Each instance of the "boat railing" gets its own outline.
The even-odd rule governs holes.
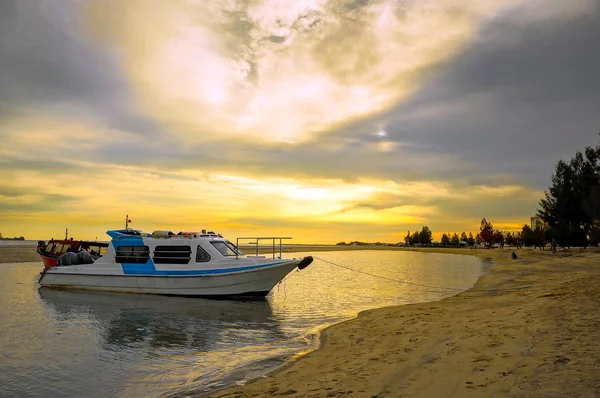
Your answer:
[[[272,248],[272,258],[275,259],[276,251],[276,244],[278,243],[279,252],[279,256],[278,258],[282,259],[282,252],[283,240],[288,240],[293,238],[290,237],[242,237],[236,239],[236,247],[240,248],[240,241],[250,241],[246,243],[249,245],[254,245],[255,247],[256,256],[258,257],[259,253],[259,247],[262,240],[263,244],[262,248],[268,247]],[[272,241],[268,244],[264,243],[264,241]],[[239,254],[236,254],[236,259],[239,259]]]

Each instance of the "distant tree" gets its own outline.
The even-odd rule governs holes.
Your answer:
[[[460,241],[460,239],[457,233],[454,233],[450,239],[451,239],[451,245],[456,246],[458,246]]]
[[[493,244],[494,234],[494,230],[492,224],[487,221],[485,217],[481,221],[480,228],[480,232],[478,235],[481,239],[482,243],[483,241],[487,247],[489,247]]]
[[[521,234],[523,244],[528,247],[533,246],[538,246],[541,244],[540,233],[540,229],[536,227],[536,230],[532,230],[529,225],[525,224],[523,227]]]
[[[416,230],[411,236],[409,242],[410,245],[414,245],[419,244],[419,234]]]
[[[339,246],[346,245],[346,243],[344,242],[340,242],[335,245]]]
[[[432,240],[432,233],[430,229],[426,226],[423,226],[421,231],[419,234],[419,243],[424,244],[430,244]]]
[[[471,232],[470,231],[467,239],[467,243],[468,241],[469,246],[474,246],[476,242]]]
[[[0,233],[0,240],[4,239],[2,233]]]
[[[409,230],[407,234],[407,235],[404,239],[405,245],[410,245],[411,243],[411,235]]]
[[[584,153],[578,152],[568,163],[562,160],[557,163],[552,179],[552,184],[545,193],[545,198],[541,200],[538,215],[548,226],[554,228],[555,239],[563,246],[586,245],[588,237],[600,235],[600,146],[586,148]]]
[[[600,229],[596,226],[595,226],[590,230],[589,237],[589,244],[593,246],[598,246],[600,243]]]
[[[467,242],[468,240],[467,236],[465,232],[462,232],[460,238],[461,241]]]
[[[441,244],[444,246],[446,246],[450,245],[450,239],[446,233],[445,232],[442,236],[441,240]]]
[[[523,231],[520,231],[513,234],[513,238],[515,239],[515,244],[519,250],[523,245],[524,235]]]
[[[559,236],[559,232],[557,228],[553,227],[546,227],[543,233],[543,239],[545,243],[549,243],[551,244],[554,240],[558,241]]]
[[[591,188],[591,191],[589,195],[584,201],[584,208],[591,218],[592,220],[590,224],[588,234],[589,240],[589,244],[593,246],[597,246],[600,242],[600,185]]]
[[[505,244],[509,246],[514,246],[515,244],[515,238],[514,238],[512,233],[510,232],[511,231],[507,232],[505,239]]]
[[[493,242],[499,244],[500,248],[503,249],[504,247],[505,240],[504,235],[501,230],[496,229],[493,234]]]

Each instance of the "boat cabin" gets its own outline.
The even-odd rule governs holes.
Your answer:
[[[184,264],[224,260],[245,256],[243,252],[235,245],[222,236],[211,231],[193,232],[180,232],[176,234],[171,231],[155,231],[149,234],[139,230],[128,230],[116,230],[108,231],[107,234],[112,237],[112,245],[114,249],[114,262],[124,264],[146,264],[150,258],[154,264]]]

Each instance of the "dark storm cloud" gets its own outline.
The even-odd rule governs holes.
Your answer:
[[[541,187],[545,186],[556,162],[561,158],[570,158],[575,151],[596,143],[600,116],[600,15],[596,13],[563,20],[559,18],[517,23],[519,10],[515,10],[481,29],[480,39],[450,64],[445,66],[409,101],[396,109],[387,116],[390,121],[388,131],[396,138],[423,145],[432,153],[450,154],[463,161],[458,167],[451,163],[447,164],[446,174],[463,173],[475,180],[484,180],[486,175],[513,175]]]
[[[84,33],[78,17],[78,8],[75,3],[68,1],[4,0],[0,4],[0,120],[12,117],[23,117],[29,112],[57,113],[68,118],[70,113],[63,105],[70,104],[78,109],[72,109],[73,114],[83,109],[92,111],[105,127],[139,133],[154,133],[158,128],[148,119],[140,115],[129,104],[131,100],[124,81],[119,72],[117,62],[108,50],[93,42]]]

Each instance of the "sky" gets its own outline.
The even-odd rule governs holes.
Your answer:
[[[308,0],[304,1],[104,0],[3,0],[0,4],[0,234],[38,240],[61,236],[66,228],[77,238],[106,239],[105,230],[123,227],[126,213],[138,229],[184,231],[213,230],[233,239],[240,236],[292,236],[292,243],[334,243],[342,241],[400,242],[407,233],[428,226],[437,238],[444,232],[477,232],[482,216],[503,230],[517,230],[533,216],[557,162],[598,143],[600,112],[600,0]]]

